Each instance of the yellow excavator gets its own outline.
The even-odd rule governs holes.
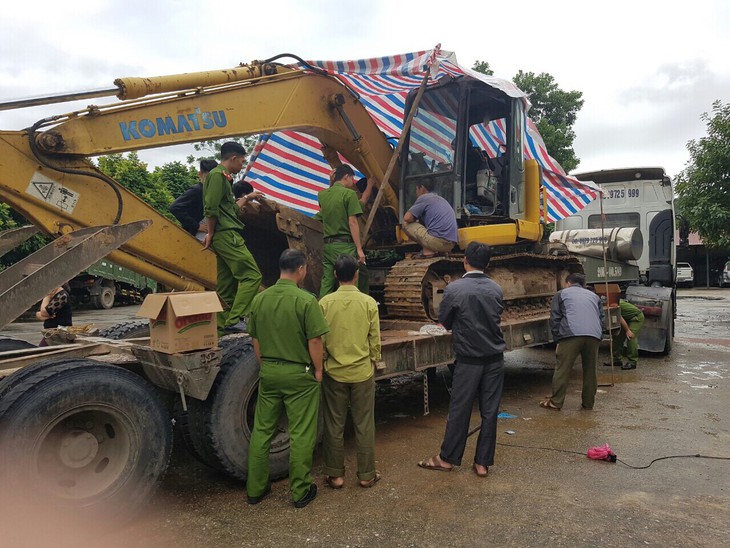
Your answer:
[[[287,130],[301,131],[321,141],[324,156],[334,167],[342,157],[380,185],[366,248],[393,252],[391,263],[369,261],[371,292],[381,301],[383,362],[376,372],[377,380],[451,364],[450,335],[414,335],[412,331],[435,319],[444,286],[464,272],[459,254],[418,260],[409,256],[415,245],[404,239],[398,224],[414,201],[416,185],[427,179],[453,206],[459,225],[459,249],[474,241],[488,242],[497,253],[488,272],[504,289],[506,307],[502,324],[508,349],[549,342],[548,305],[566,272],[581,269],[577,260],[541,253],[540,172],[536,162],[523,160],[524,100],[474,76],[446,77],[409,96],[406,111],[414,114],[395,169],[388,169],[395,152],[368,113],[358,95],[333,76],[313,67],[298,69],[271,62],[254,62],[233,69],[150,78],[121,78],[108,90],[0,104],[5,109],[113,94],[122,101],[46,118],[21,131],[0,131],[0,198],[46,234],[56,238],[52,245],[0,274],[0,326],[7,324],[50,290],[103,256],[176,290],[216,289],[215,256],[190,235],[91,164],[90,157],[161,146]],[[25,477],[43,496],[89,507],[118,504],[137,509],[148,499],[167,466],[171,443],[170,413],[154,384],[181,399],[183,410],[174,411],[178,432],[189,449],[202,461],[240,480],[246,477],[247,451],[256,399],[257,365],[248,338],[222,340],[222,356],[160,358],[139,345],[110,347],[108,339],[41,349],[17,349],[0,361],[0,475],[5,482]],[[309,261],[308,289],[317,291],[321,272],[322,230],[319,221],[268,199],[242,209],[246,239],[268,286],[278,277],[277,258],[287,247],[305,250]],[[470,144],[470,127],[499,119],[506,130],[506,147],[500,158],[490,158]],[[289,437],[284,426],[271,443],[271,477],[286,475]],[[0,252],[25,234],[0,235]],[[437,142],[429,132],[436,122],[442,133]]]
[[[504,287],[508,304],[507,318],[544,309],[544,298],[556,289],[555,274],[570,266],[563,260],[530,253],[543,234],[540,219],[540,173],[536,162],[523,160],[524,101],[473,77],[445,78],[427,88],[417,107],[398,166],[386,182],[384,176],[394,151],[354,92],[322,70],[294,69],[277,63],[256,62],[233,69],[150,78],[117,78],[113,92],[122,102],[46,118],[23,131],[0,131],[0,198],[48,234],[58,236],[97,225],[119,225],[147,218],[153,224],[108,256],[110,260],[177,290],[215,289],[215,262],[210,252],[200,252],[190,236],[92,165],[88,157],[167,145],[293,129],[313,136],[321,142],[324,155],[335,166],[341,155],[363,173],[383,183],[382,198],[366,241],[369,249],[390,249],[405,257],[410,246],[397,225],[415,199],[415,187],[426,178],[432,182],[436,192],[452,203],[459,222],[459,247],[463,250],[470,241],[486,242],[501,250],[490,273]],[[448,281],[462,274],[459,258],[396,261],[371,268],[371,286],[388,318],[424,321],[436,319],[439,297]],[[316,292],[320,275],[321,229],[317,222],[287,207],[268,201],[241,211],[248,230],[247,242],[263,272],[265,286],[277,279],[276,257],[287,246],[306,250],[310,259],[307,287]],[[471,145],[468,132],[473,125],[502,119],[506,128],[506,150],[499,159],[499,172],[489,170],[490,159]],[[430,136],[434,122],[440,125],[439,143]],[[17,102],[0,108],[25,106],[30,103]],[[57,96],[45,102],[63,100]]]

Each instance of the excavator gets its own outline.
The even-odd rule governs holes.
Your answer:
[[[46,234],[56,238],[50,275],[32,263],[9,269],[0,285],[2,326],[7,324],[58,283],[105,255],[112,261],[179,291],[215,290],[215,257],[190,235],[94,166],[90,157],[177,144],[290,130],[305,133],[320,141],[324,157],[335,167],[343,158],[362,173],[377,180],[379,199],[365,207],[374,209],[372,226],[365,236],[368,251],[390,251],[391,261],[369,264],[371,290],[381,304],[384,364],[375,375],[381,379],[451,363],[449,337],[412,336],[410,330],[435,321],[445,285],[464,274],[461,251],[472,241],[489,243],[495,251],[489,273],[505,290],[503,328],[509,349],[549,342],[548,315],[550,300],[568,272],[582,270],[576,259],[542,253],[541,176],[537,162],[524,159],[525,97],[478,75],[445,76],[409,96],[405,110],[413,115],[394,169],[388,169],[395,150],[370,116],[357,93],[331,74],[311,65],[287,66],[269,59],[223,70],[158,77],[117,79],[109,90],[0,105],[0,110],[112,94],[121,101],[45,118],[21,131],[0,131],[0,198]],[[172,367],[155,363],[155,375],[148,366],[116,364],[57,354],[41,363],[35,353],[0,362],[0,442],[14,448],[0,454],[0,471],[17,470],[19,460],[42,492],[87,507],[123,497],[135,507],[148,498],[166,467],[171,433],[160,417],[168,416],[152,384],[181,395],[185,412],[177,415],[176,428],[198,459],[239,479],[245,479],[247,445],[255,405],[256,363],[247,338],[225,344],[221,367],[205,369],[209,383],[202,393],[191,388],[196,379],[188,370],[163,380]],[[305,287],[316,293],[321,275],[322,229],[318,220],[266,198],[242,209],[247,244],[260,266],[265,287],[278,279],[277,259],[284,248],[305,250],[309,266]],[[415,199],[415,187],[426,179],[452,204],[459,224],[458,249],[451,255],[422,259],[412,258],[409,252],[417,247],[399,229],[404,214]],[[506,132],[504,152],[492,159],[469,138],[472,127],[499,120]],[[284,427],[272,443],[272,478],[285,475],[289,440]],[[81,239],[94,239],[94,252],[63,259],[56,251]],[[82,383],[111,395],[104,405],[83,400]],[[42,386],[53,379],[55,402],[42,401]],[[50,412],[63,396],[82,399]],[[22,444],[17,441],[20,432],[35,434]],[[139,457],[154,455],[158,464],[153,466]],[[121,370],[135,378],[118,378]]]

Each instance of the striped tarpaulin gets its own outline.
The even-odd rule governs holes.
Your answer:
[[[316,139],[303,133],[288,131],[262,136],[252,154],[244,176],[256,188],[271,198],[310,215],[318,211],[317,192],[328,187],[331,168],[320,153],[321,143]],[[364,105],[381,131],[395,143],[402,131],[405,105],[407,94],[420,85],[429,56],[434,54],[433,50],[370,59],[343,61],[312,61],[310,64],[327,70],[360,95]],[[574,214],[598,196],[600,188],[589,182],[582,182],[565,174],[561,166],[549,155],[534,123],[527,119],[525,140],[525,157],[537,160],[543,169],[544,215],[549,223]],[[438,70],[434,80],[446,75],[456,77],[467,75],[477,78],[513,97],[526,97],[512,82],[479,74],[458,65],[454,53],[437,50]],[[492,157],[500,155],[504,148],[506,133],[504,119],[472,127],[471,139]],[[454,122],[447,117],[434,117],[430,119],[419,119],[418,123],[427,125],[432,141],[430,148],[433,154],[433,143],[444,141],[437,151],[441,158],[433,158],[438,161],[446,161],[451,153],[450,143],[441,136],[440,131]],[[416,141],[412,146],[419,147]]]

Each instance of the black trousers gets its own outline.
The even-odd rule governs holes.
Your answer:
[[[481,428],[477,442],[474,463],[484,466],[493,466],[496,441],[497,416],[504,383],[504,360],[485,365],[474,365],[456,362],[452,382],[452,389],[446,429],[439,456],[444,461],[453,465],[461,465],[466,443],[474,400],[478,397],[479,408],[481,417]]]

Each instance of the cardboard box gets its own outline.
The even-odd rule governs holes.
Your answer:
[[[168,354],[215,348],[218,342],[216,313],[223,309],[216,292],[174,292],[172,293],[156,293],[147,295],[136,316],[150,318],[150,348]]]

